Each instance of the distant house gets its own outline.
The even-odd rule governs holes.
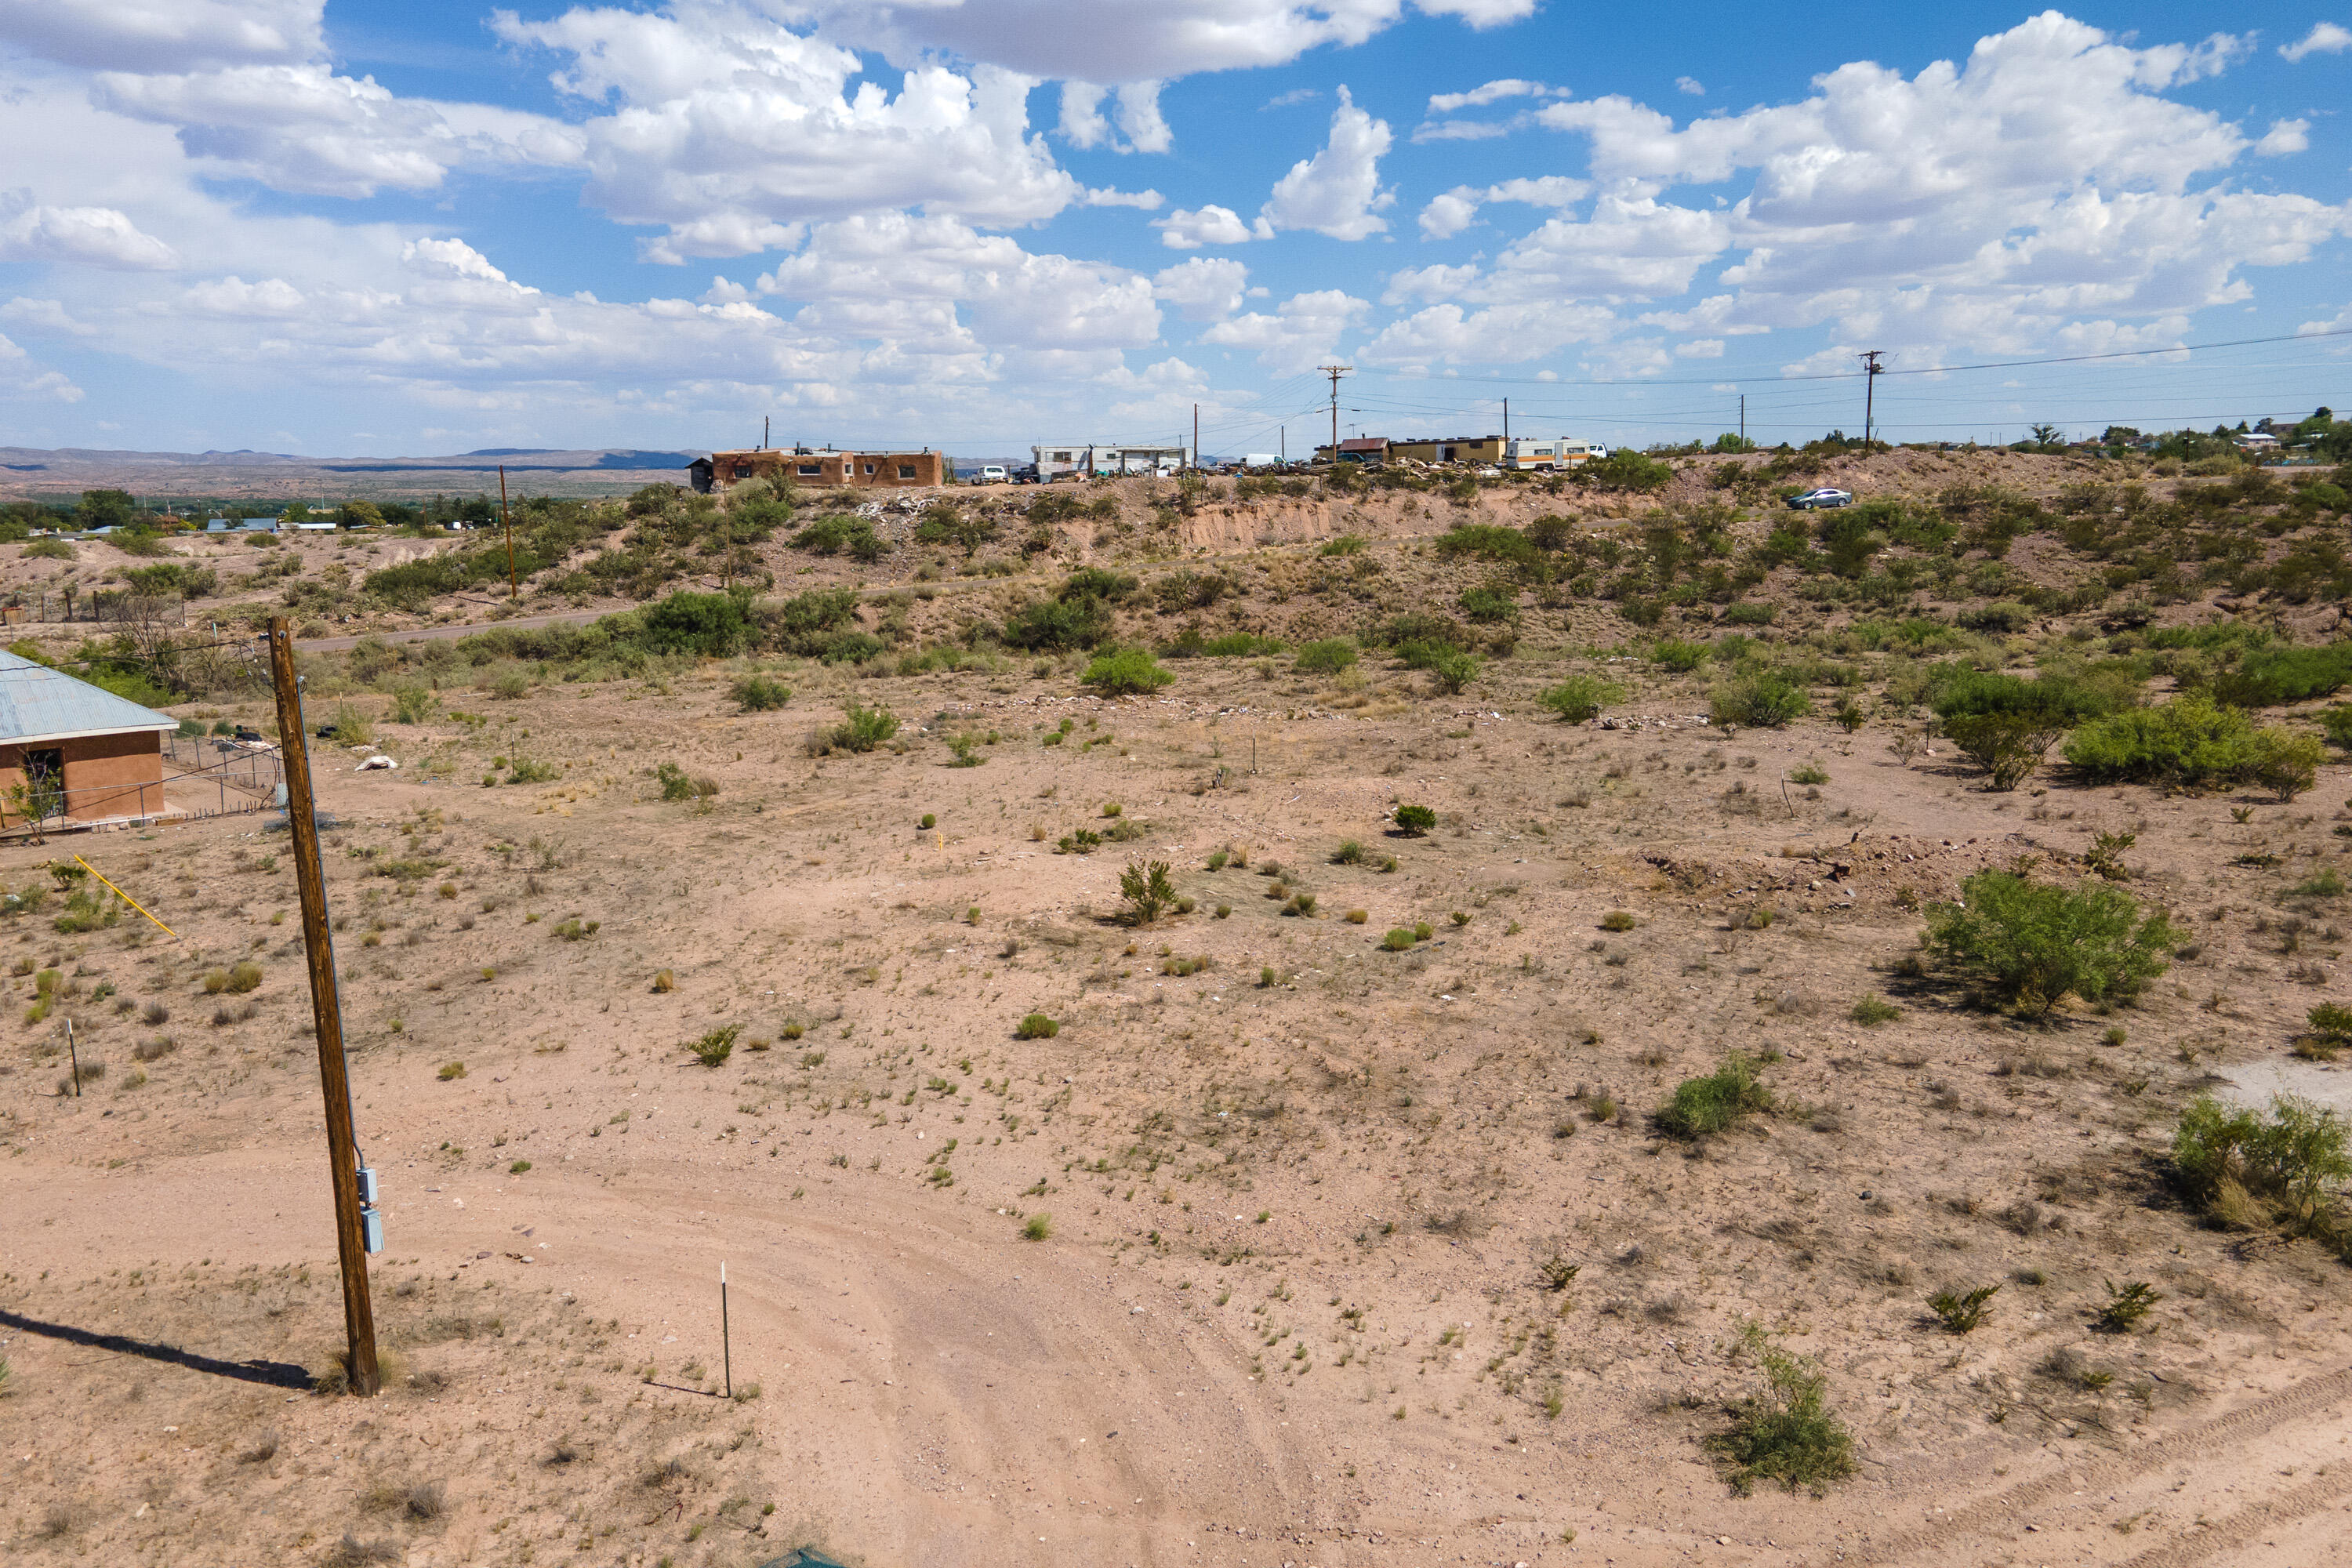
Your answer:
[[[273,517],[240,518],[215,517],[206,521],[205,527],[205,532],[275,532],[279,521]]]
[[[1502,466],[1523,470],[1567,468],[1608,456],[1607,448],[1597,443],[1570,438],[1549,439],[1514,437],[1507,442]]]
[[[1318,446],[1315,451],[1318,460],[1366,463],[1384,461],[1390,456],[1390,443],[1384,437],[1359,437],[1341,440],[1335,448],[1328,444]]]
[[[29,807],[47,820],[81,826],[163,816],[162,737],[177,730],[177,721],[64,673],[11,653],[0,652],[0,805],[7,829],[23,826]]]
[[[1074,441],[1034,445],[1031,449],[1039,479],[1047,481],[1058,475],[1166,474],[1192,466],[1192,454],[1183,444],[1163,444]]]
[[[756,478],[809,486],[856,488],[907,488],[938,486],[950,482],[950,461],[944,454],[928,449],[919,452],[875,452],[786,448],[761,448],[715,452],[688,465],[689,485],[699,493],[723,493],[735,485]]]
[[[2232,441],[2240,449],[2252,452],[2264,452],[2275,449],[2281,445],[2278,437],[2267,432],[2257,431],[2235,436]]]
[[[1500,463],[1504,453],[1505,439],[1499,436],[1399,440],[1389,442],[1389,454],[1392,458],[1430,463],[1475,463],[1487,465]]]

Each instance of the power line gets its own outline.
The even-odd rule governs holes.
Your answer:
[[[1578,379],[1552,376],[1519,377],[1455,375],[1424,371],[1367,369],[1358,372],[1398,378],[1484,384],[1572,386],[1713,385],[1751,378],[1790,382],[1863,379],[1866,372],[1823,372],[1748,376],[1728,371],[1699,378],[1649,378]],[[1880,374],[1925,375],[2137,358],[2273,343],[2312,342],[2352,335],[2352,328],[2154,348],[1951,365],[1933,365],[1906,370],[1881,370]]]

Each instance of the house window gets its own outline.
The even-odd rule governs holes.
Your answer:
[[[876,465],[869,463],[862,465],[863,473],[870,476],[876,472]]]
[[[732,476],[738,479],[746,479],[751,478],[753,470],[749,463],[740,463],[733,466]]]
[[[23,752],[21,765],[26,787],[26,803],[36,819],[66,815],[70,807],[64,787],[64,763],[62,748],[30,749]]]
[[[915,466],[910,464],[900,464],[898,468],[898,478],[902,480],[914,480],[917,476],[917,470]]]
[[[797,466],[797,474],[803,477],[819,477],[821,473],[820,466],[815,464],[803,464]]]

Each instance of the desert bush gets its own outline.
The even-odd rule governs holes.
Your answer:
[[[1347,840],[1330,857],[1330,863],[1343,865],[1361,865],[1365,858],[1365,854],[1360,842],[1354,840]]]
[[[1622,932],[1633,930],[1636,924],[1636,918],[1629,911],[1619,910],[1607,912],[1599,922],[1601,930],[1615,932]]]
[[[899,721],[887,708],[866,709],[853,701],[845,706],[844,721],[828,731],[824,739],[831,749],[856,753],[870,752],[895,736],[899,727]]]
[[[1987,1313],[1990,1299],[2001,1288],[1996,1284],[1969,1289],[1964,1292],[1950,1290],[1939,1291],[1927,1298],[1927,1304],[1944,1328],[1952,1333],[1965,1335],[1979,1326]]]
[[[1740,1345],[1755,1357],[1765,1380],[1762,1387],[1731,1405],[1729,1429],[1711,1438],[1707,1446],[1724,1464],[1730,1484],[1744,1496],[1759,1478],[1779,1481],[1793,1491],[1802,1485],[1820,1489],[1825,1482],[1848,1477],[1854,1469],[1853,1440],[1849,1430],[1826,1404],[1826,1375],[1817,1367],[1776,1347],[1757,1324],[1744,1325]]]
[[[1025,1040],[1055,1037],[1058,1033],[1058,1023],[1047,1015],[1033,1012],[1021,1019],[1015,1030],[1015,1037]]]
[[[1900,1017],[1903,1010],[1874,993],[1866,993],[1853,1004],[1849,1015],[1853,1021],[1864,1026],[1874,1026]]]
[[[715,1068],[724,1063],[731,1054],[740,1034],[740,1026],[730,1025],[713,1029],[688,1044],[688,1047],[705,1068]]]
[[[2167,953],[2182,937],[2159,909],[2142,915],[2139,904],[2118,888],[2092,885],[2071,889],[2000,871],[1983,871],[1962,882],[1962,902],[1931,904],[1924,942],[1953,968],[1986,984],[2002,1001],[2032,1016],[2047,1016],[2069,994],[2094,1004],[2128,998],[2167,968]]]
[[[656,767],[656,779],[660,787],[660,798],[666,801],[700,800],[716,796],[720,792],[718,784],[706,776],[689,775],[676,761],[666,761]]]
[[[1393,952],[1410,951],[1415,944],[1414,934],[1410,929],[1394,928],[1386,932],[1381,944],[1383,951]]]
[[[1438,689],[1444,694],[1458,694],[1480,677],[1484,663],[1476,655],[1453,648],[1436,648],[1417,663],[1408,655],[1408,662],[1427,670]]]
[[[1622,688],[1591,675],[1574,674],[1540,693],[1538,704],[1557,714],[1564,722],[1583,723],[1596,717],[1603,706],[1623,700]]]
[[[2172,1164],[2187,1196],[2216,1222],[2227,1226],[2273,1224],[2327,1241],[2352,1260],[2337,1189],[2352,1173],[2347,1125],[2336,1111],[2299,1097],[2284,1095],[2272,1099],[2267,1117],[2252,1110],[2227,1107],[2210,1097],[2200,1097],[2179,1114],[2172,1148]]]
[[[1131,862],[1122,870],[1119,880],[1121,898],[1127,907],[1127,920],[1134,925],[1150,925],[1176,901],[1169,863],[1164,861]]]
[[[1294,660],[1295,668],[1303,673],[1331,674],[1357,664],[1360,657],[1356,645],[1349,638],[1332,638],[1309,643],[1300,647]]]
[[[2332,695],[2352,680],[2352,643],[2336,643],[2320,647],[2277,644],[2246,651],[2234,670],[2215,678],[2210,684],[2210,695],[2219,702],[2240,707],[2279,706]]]
[[[2065,758],[2090,782],[2141,782],[2190,789],[2252,783],[2267,786],[2287,800],[2309,786],[2326,752],[2317,738],[2280,728],[2256,729],[2244,712],[2191,693],[2154,707],[2118,712],[2080,726],[2064,746]]]
[[[1138,647],[1112,649],[1091,659],[1082,681],[1107,695],[1149,694],[1174,681],[1175,676],[1159,664],[1149,650]]]
[[[2100,1332],[2127,1333],[2162,1297],[2146,1281],[2132,1281],[2117,1287],[2113,1281],[2105,1281],[2109,1299],[2094,1316],[2093,1327]]]
[[[442,1064],[436,1071],[436,1078],[442,1081],[452,1081],[467,1077],[467,1068],[462,1060],[451,1060]]]
[[[1811,701],[1803,689],[1777,670],[1737,677],[1717,687],[1710,695],[1710,718],[1715,724],[1734,724],[1752,728],[1780,728],[1811,711]]]
[[[1053,1222],[1050,1214],[1039,1213],[1028,1215],[1020,1232],[1024,1240],[1031,1242],[1041,1242],[1049,1238],[1053,1232]]]
[[[775,710],[787,705],[793,695],[792,689],[766,677],[754,675],[737,680],[732,689],[733,699],[743,711],[750,712]]]
[[[1655,1116],[1660,1130],[1676,1137],[1696,1138],[1723,1131],[1746,1114],[1771,1109],[1772,1097],[1758,1079],[1754,1058],[1735,1051],[1713,1074],[1685,1079]]]
[[[1417,805],[1401,804],[1394,809],[1393,819],[1399,831],[1406,837],[1424,837],[1436,826],[1436,815],[1432,808]]]
[[[1649,654],[1649,662],[1672,673],[1690,673],[1711,658],[1712,650],[1704,644],[1669,637],[1654,644]]]

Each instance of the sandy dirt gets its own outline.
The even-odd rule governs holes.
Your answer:
[[[317,752],[359,1133],[384,1186],[389,1245],[370,1267],[388,1386],[374,1401],[312,1392],[342,1336],[315,1054],[286,838],[246,816],[0,848],[0,881],[22,892],[75,849],[167,923],[58,932],[59,900],[0,921],[16,971],[0,1066],[0,1540],[11,1563],[754,1564],[808,1544],[847,1564],[2311,1564],[2352,1561],[2352,1352],[2342,1265],[2309,1245],[2210,1231],[2179,1208],[2162,1165],[2175,1111],[2197,1093],[2338,1092],[2352,1070],[2285,1055],[2339,961],[2341,908],[2317,908],[2282,952],[2282,889],[2342,856],[2347,771],[2331,764],[2301,802],[2074,787],[2054,773],[1993,795],[1941,745],[1899,761],[1891,723],[1723,734],[1703,724],[1705,680],[1628,668],[1612,729],[1554,722],[1533,701],[1567,653],[1515,658],[1458,699],[1375,657],[1355,686],[1293,675],[1286,661],[1191,660],[1156,698],[1097,700],[1053,661],[872,679],[809,664],[782,712],[738,713],[726,671],[564,686],[378,731],[399,773]],[[1927,903],[2021,858],[2070,876],[2098,829],[2136,831],[2128,888],[2195,927],[2195,942],[2137,1006],[2027,1026],[1906,970]],[[1736,1346],[1744,1321],[1822,1365],[1862,1463],[1827,1493],[1733,1492],[1704,1444],[1758,1373]],[[1762,1053],[1780,1110],[1696,1145],[1660,1135],[1648,1113],[1733,1047]],[[814,759],[803,742],[854,697],[906,721],[895,749]],[[1140,930],[1119,922],[1118,870],[1164,859],[1193,909]],[[2000,1283],[1987,1323],[1960,1338],[1926,1315],[1932,1289]],[[2136,1332],[2092,1331],[2109,1280],[2162,1294]],[[1394,579],[1451,586],[1399,521],[1373,552]],[[719,785],[708,802],[660,801],[651,770],[668,760]],[[1346,520],[1266,512],[1223,529],[1326,537]],[[63,1097],[63,1017],[103,1076]],[[495,758],[549,763],[552,781],[482,787]],[[1401,800],[1437,810],[1429,837],[1388,830]],[[1327,598],[1290,605],[1302,624],[1368,616]],[[205,988],[239,959],[261,966],[249,994]],[[49,1017],[21,1022],[48,969],[66,992]],[[732,1055],[705,1068],[688,1042],[731,1026]],[[719,1340],[719,1264],[729,1272],[732,1400]],[[1903,1009],[1874,1027],[1849,1016],[1866,991]],[[1555,650],[1582,636],[1575,606],[1547,620]],[[1381,934],[1423,921],[1431,939],[1390,953]]]

